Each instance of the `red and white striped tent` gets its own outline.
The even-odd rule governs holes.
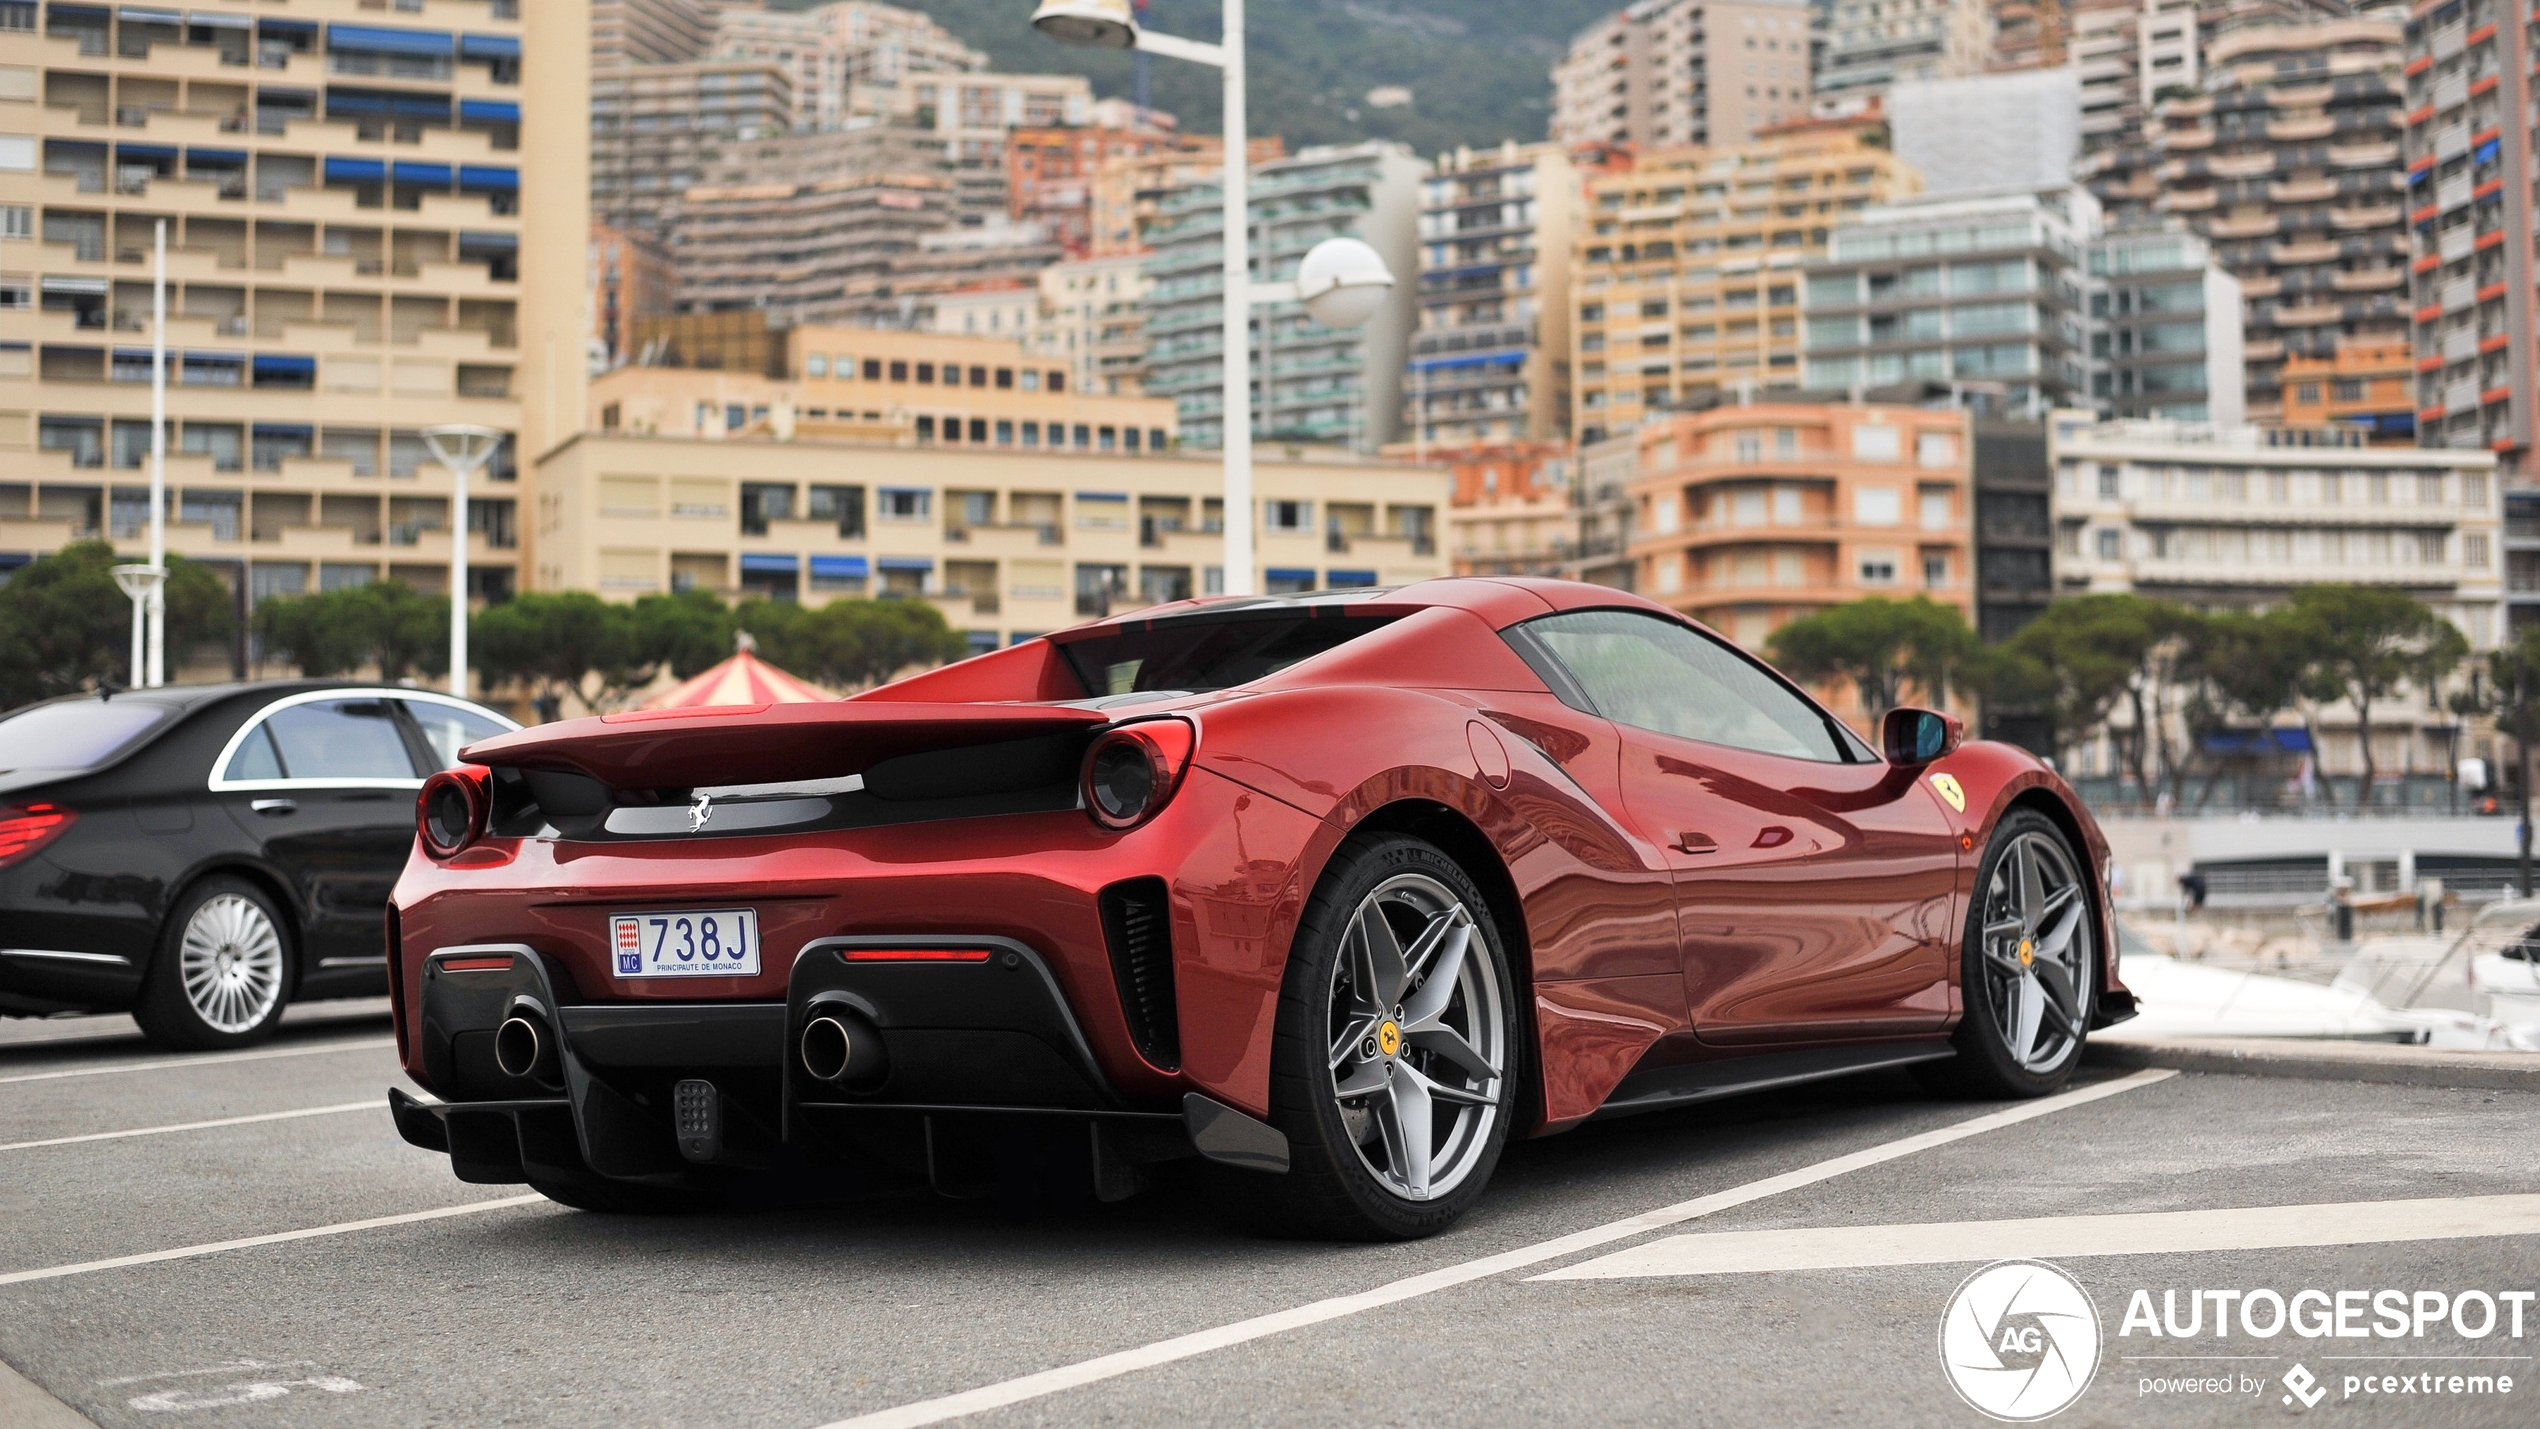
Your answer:
[[[730,658],[680,684],[643,701],[642,708],[655,709],[729,705],[750,705],[828,701],[836,697],[760,659],[753,650],[745,646]]]

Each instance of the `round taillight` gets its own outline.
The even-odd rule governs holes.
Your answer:
[[[484,832],[485,800],[479,782],[457,771],[443,771],[426,782],[418,797],[418,832],[427,850],[437,857],[447,858],[463,850]]]
[[[1152,817],[1172,796],[1190,760],[1196,741],[1196,730],[1187,720],[1165,717],[1117,727],[1098,737],[1087,753],[1082,774],[1082,794],[1087,814],[1101,827],[1114,831],[1130,829]]]

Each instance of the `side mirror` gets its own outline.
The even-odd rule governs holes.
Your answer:
[[[1964,738],[1963,721],[1945,713],[1913,707],[1898,707],[1887,712],[1882,721],[1882,742],[1884,755],[1891,764],[1908,767],[1921,766],[1940,759],[1959,747]]]

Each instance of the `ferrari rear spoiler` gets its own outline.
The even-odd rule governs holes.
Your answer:
[[[902,756],[966,748],[1093,729],[1110,721],[1098,711],[1038,705],[895,702],[824,702],[630,712],[565,721],[497,736],[463,749],[461,759],[488,767],[578,772],[614,789],[674,789],[836,779]]]

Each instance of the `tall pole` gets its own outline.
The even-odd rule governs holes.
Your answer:
[[[148,566],[164,572],[166,557],[165,509],[166,505],[165,458],[166,415],[167,221],[163,218],[156,221],[154,252],[150,501]],[[165,576],[153,583],[147,596],[146,685],[153,688],[165,685]]]
[[[449,688],[452,694],[464,698],[467,694],[468,628],[468,494],[469,462],[462,460],[450,465],[453,482]]]
[[[1248,144],[1246,122],[1243,0],[1222,0],[1224,179],[1223,185],[1224,277],[1223,380],[1224,594],[1250,595],[1256,592],[1249,344]]]

